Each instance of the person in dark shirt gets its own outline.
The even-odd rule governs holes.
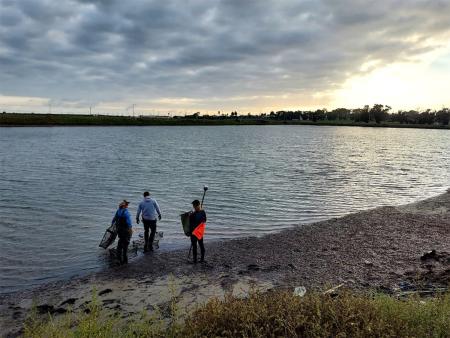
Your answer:
[[[206,213],[201,207],[199,200],[194,200],[192,203],[194,210],[189,216],[190,226],[190,237],[192,245],[193,251],[193,264],[197,263],[197,241],[200,247],[201,255],[200,262],[204,262],[205,250],[203,241],[203,237],[206,224]]]

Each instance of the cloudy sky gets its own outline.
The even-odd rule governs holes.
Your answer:
[[[61,112],[89,113],[89,107],[96,113],[128,114],[132,112],[131,105],[135,104],[136,114],[181,114],[194,111],[256,113],[273,110],[347,107],[351,108],[374,103],[388,104],[398,109],[450,106],[450,0],[377,0],[296,0],[167,0],[163,1],[119,0],[0,0],[0,110],[23,112]]]

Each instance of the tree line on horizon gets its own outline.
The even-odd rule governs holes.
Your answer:
[[[317,122],[322,121],[344,121],[359,123],[363,122],[368,123],[374,122],[378,124],[385,122],[405,124],[427,124],[448,125],[450,121],[450,108],[443,108],[439,110],[435,110],[427,109],[422,111],[416,110],[400,110],[396,112],[391,112],[391,107],[387,105],[376,104],[371,107],[367,104],[362,108],[353,109],[339,108],[333,110],[321,109],[305,111],[300,110],[292,111],[272,111],[268,113],[240,115],[235,110],[229,114],[224,114],[219,111],[217,115],[202,114],[198,112],[191,115],[186,115],[185,118],[206,119],[254,119],[256,118],[265,120],[290,121],[296,121],[294,120]]]
[[[314,123],[327,122],[341,124],[350,124],[373,123],[377,124],[386,123],[399,124],[448,126],[450,121],[450,108],[444,108],[437,110],[426,109],[421,111],[417,110],[400,110],[396,112],[391,112],[391,107],[387,105],[377,104],[372,106],[366,105],[362,108],[353,109],[341,108],[330,110],[325,109],[309,110],[289,110],[273,111],[269,113],[251,114],[239,114],[236,110],[229,113],[223,113],[219,111],[215,114],[203,114],[199,112],[182,116],[150,116],[140,115],[135,117],[127,116],[93,114],[89,115],[83,114],[36,114],[32,113],[26,114],[3,111],[0,115],[0,124],[22,124],[26,120],[31,123],[48,124],[47,119],[59,124],[64,124],[70,122],[70,124],[82,123],[93,124],[92,118],[99,119],[108,124],[117,123],[117,119],[126,124],[132,124],[138,121],[172,121],[176,123],[182,123],[195,120],[212,121],[222,120],[226,123],[230,122],[237,123],[241,121],[249,123],[253,121],[263,123],[272,121],[276,123],[302,121]]]

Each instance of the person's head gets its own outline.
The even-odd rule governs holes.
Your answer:
[[[150,193],[147,191],[146,190],[143,194],[144,198],[150,196]]]
[[[194,200],[192,203],[193,206],[196,211],[199,211],[201,208],[200,201],[198,200]]]
[[[123,200],[119,205],[119,208],[128,208],[129,202],[127,200]]]

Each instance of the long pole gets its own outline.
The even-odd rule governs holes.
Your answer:
[[[204,199],[207,189],[208,188],[205,189],[204,187],[204,192],[202,197],[201,206],[202,208],[203,205]]]

